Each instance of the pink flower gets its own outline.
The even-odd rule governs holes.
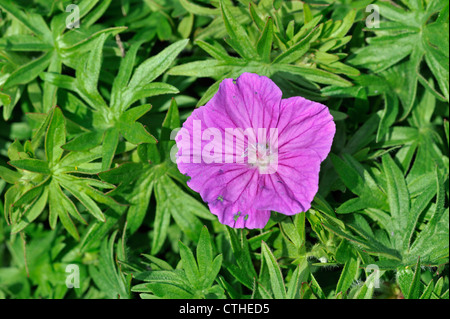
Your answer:
[[[335,131],[335,125],[327,107],[321,104],[300,97],[282,98],[282,92],[269,78],[245,72],[235,81],[228,79],[223,80],[216,95],[205,105],[193,111],[176,136],[178,150],[177,163],[180,172],[190,177],[187,185],[202,196],[213,214],[217,215],[221,223],[236,228],[263,228],[269,220],[271,211],[291,215],[307,211],[318,189],[320,165],[330,151]]]

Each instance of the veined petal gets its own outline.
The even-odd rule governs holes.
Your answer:
[[[325,159],[330,151],[336,128],[331,115],[327,107],[319,103],[310,101],[300,97],[292,97],[281,101],[281,111],[278,123],[279,144],[279,157],[281,162],[284,157],[289,157],[289,153],[304,149],[313,150],[316,152],[321,161]]]
[[[287,158],[283,158],[278,164],[277,171],[273,174],[262,175],[259,184],[259,190],[257,198],[255,202],[258,209],[266,209],[276,211],[288,215],[306,211],[311,207],[311,203],[318,190],[320,165],[321,161],[315,151],[309,150],[300,150],[291,155]]]
[[[250,73],[244,73],[235,80],[231,79],[224,79],[221,83],[218,91],[214,97],[204,106],[208,111],[204,113],[204,119],[206,127],[215,127],[220,129],[231,128],[241,128],[244,130],[248,128],[252,128],[256,130],[259,128],[269,128],[275,126],[279,115],[282,96],[281,90],[269,78]]]

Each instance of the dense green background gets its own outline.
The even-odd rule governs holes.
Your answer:
[[[94,0],[73,1],[79,8],[80,28],[68,29],[65,22],[74,12],[65,12],[71,1],[23,0],[0,0],[0,105],[2,113],[0,120],[0,241],[0,298],[395,298],[449,298],[448,260],[449,254],[449,122],[449,1],[431,0],[374,1],[326,0],[318,1]],[[186,179],[170,159],[170,131],[179,127],[195,107],[207,103],[224,78],[235,77],[246,71],[268,76],[282,89],[284,97],[302,96],[328,105],[338,127],[330,156],[323,162],[320,175],[320,188],[310,211],[290,217],[275,212],[263,230],[235,230],[221,225],[196,193],[186,187]],[[78,266],[80,288],[67,288],[66,280],[72,273],[67,265]],[[373,29],[365,25],[376,16],[370,4],[377,5],[380,21]]]

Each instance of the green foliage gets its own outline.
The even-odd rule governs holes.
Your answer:
[[[203,105],[215,94],[221,81],[225,78],[234,78],[245,72],[250,72],[278,79],[289,90],[293,90],[307,94],[313,94],[320,88],[317,83],[328,85],[351,86],[350,82],[336,74],[358,75],[359,71],[340,62],[346,55],[329,53],[338,49],[346,44],[352,37],[345,35],[352,26],[355,16],[355,11],[351,11],[343,20],[338,23],[329,20],[325,23],[320,23],[322,17],[318,14],[313,20],[307,22],[307,16],[303,19],[305,23],[301,28],[295,30],[292,14],[304,6],[301,2],[286,4],[287,16],[281,15],[279,10],[268,10],[264,1],[258,6],[250,3],[249,12],[245,13],[252,22],[247,30],[233,14],[235,8],[226,6],[224,1],[220,1],[220,8],[221,16],[216,18],[209,27],[215,22],[222,20],[227,33],[226,42],[240,57],[233,57],[217,40],[210,43],[204,40],[200,32],[196,44],[210,55],[213,59],[200,60],[177,66],[169,70],[168,74],[181,76],[202,77],[211,77],[216,81],[205,93],[196,105]],[[276,76],[281,72],[289,75],[280,78]],[[193,13],[202,9],[197,8],[190,8]],[[186,7],[189,1],[183,1]]]
[[[374,29],[377,36],[373,38],[368,38],[369,45],[356,51],[356,56],[349,62],[355,65],[365,67],[376,73],[388,69],[409,55],[409,61],[402,66],[408,70],[411,76],[407,80],[408,89],[415,91],[418,81],[438,97],[448,102],[449,98],[448,86],[449,88],[448,61],[449,56],[448,39],[449,24],[448,17],[448,1],[428,1],[424,3],[420,1],[405,1],[405,8],[382,2],[376,2],[382,15],[386,20],[382,22],[379,28]],[[422,75],[420,64],[424,60],[439,85],[441,92],[434,89],[427,76]],[[411,110],[416,95],[411,93],[409,98],[402,99],[405,109]],[[437,19],[429,19],[437,14]]]
[[[3,115],[0,121],[0,213],[0,245],[0,298],[89,298],[318,299],[371,299],[376,298],[449,299],[449,100],[448,1],[408,0],[393,2],[365,0],[285,1],[128,0],[30,1],[0,0],[0,105]],[[174,133],[197,106],[203,105],[214,95],[223,78],[236,78],[245,71],[270,77],[282,89],[283,97],[300,96],[328,105],[336,123],[336,134],[330,156],[321,165],[319,191],[308,211],[290,217],[274,212],[264,230],[234,229],[221,225],[198,194],[190,190],[174,161]],[[366,23],[370,3],[379,7],[379,27],[369,28]],[[71,3],[78,5],[80,28],[67,28],[72,12],[65,11]],[[68,269],[76,269],[80,286],[67,287]]]
[[[207,298],[224,298],[224,291],[220,286],[214,283],[222,265],[222,255],[218,255],[213,258],[213,249],[211,239],[207,228],[203,227],[201,232],[196,251],[196,257],[194,257],[193,251],[179,240],[180,259],[181,265],[174,269],[162,261],[152,256],[146,256],[154,270],[137,273],[136,278],[145,282],[145,283],[134,286],[132,290],[140,293],[141,298],[174,298],[178,299]]]

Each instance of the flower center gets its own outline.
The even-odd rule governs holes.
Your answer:
[[[262,143],[251,143],[245,151],[243,152],[242,157],[248,157],[248,163],[252,166],[256,166],[261,173],[266,173],[271,165],[273,164],[276,158],[275,153],[268,144]]]

